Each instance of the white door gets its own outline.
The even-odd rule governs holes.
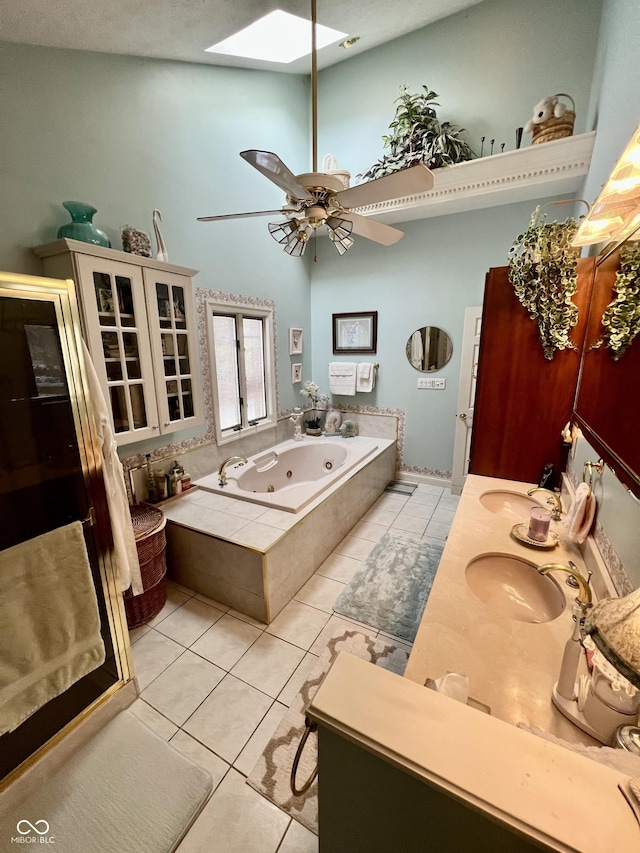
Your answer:
[[[451,492],[456,495],[461,493],[468,470],[476,388],[482,307],[466,307],[465,314],[461,358],[461,362],[456,420]]]

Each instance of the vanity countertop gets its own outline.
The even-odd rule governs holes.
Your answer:
[[[469,697],[489,706],[493,716],[513,724],[524,723],[570,741],[591,744],[596,743],[560,714],[551,702],[552,687],[557,680],[565,644],[572,632],[572,605],[577,593],[564,583],[568,576],[562,573],[552,574],[568,599],[564,611],[550,622],[528,623],[511,619],[491,609],[477,598],[468,585],[465,576],[465,568],[472,559],[481,554],[505,554],[518,556],[537,565],[551,562],[565,564],[571,559],[586,577],[586,571],[579,547],[568,539],[562,521],[551,521],[551,530],[560,535],[560,542],[554,549],[540,549],[520,543],[510,534],[515,521],[494,514],[480,503],[480,496],[487,491],[502,490],[525,495],[531,484],[469,474],[464,488],[405,672],[405,677],[423,685],[428,678],[435,679],[449,672],[458,672],[469,676]],[[544,493],[533,497],[544,504]]]
[[[597,745],[557,711],[551,703],[551,688],[557,679],[565,643],[572,632],[572,604],[576,593],[564,584],[565,574],[555,576],[567,598],[565,610],[551,622],[530,624],[506,618],[484,606],[467,587],[464,568],[478,554],[500,553],[518,556],[537,565],[573,560],[582,573],[586,568],[579,548],[567,540],[562,522],[551,523],[562,542],[552,550],[535,549],[519,543],[510,535],[514,521],[495,515],[483,507],[478,498],[488,490],[504,490],[525,495],[530,484],[469,475],[403,678],[341,651],[306,711],[311,719],[394,766],[503,823],[549,850],[600,853],[637,850],[640,830],[633,813],[617,787],[626,774],[516,727],[517,722],[538,727],[573,743]],[[470,697],[491,707],[491,716],[424,688],[425,679],[441,677],[450,670],[470,676]],[[608,591],[604,574],[597,578],[594,572],[593,585],[600,596]],[[393,803],[393,790],[388,790],[386,803]]]

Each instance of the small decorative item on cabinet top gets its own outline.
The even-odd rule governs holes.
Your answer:
[[[73,201],[66,201],[61,203],[71,216],[72,221],[61,226],[57,234],[58,238],[68,238],[108,248],[112,246],[106,233],[92,224],[93,217],[97,211],[92,205],[83,202]]]
[[[160,231],[159,224],[162,220],[162,213],[157,209],[153,209],[152,216],[153,226],[156,238],[157,248],[156,259],[163,262],[168,262],[168,255],[162,235]]]
[[[122,228],[121,234],[123,249],[125,252],[145,257],[151,257],[151,240],[150,235],[131,226],[127,225]]]

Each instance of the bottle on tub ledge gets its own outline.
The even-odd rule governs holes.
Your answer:
[[[177,461],[174,461],[173,466],[169,472],[159,471],[155,475],[157,490],[158,500],[161,501],[180,494],[192,487],[191,477]]]

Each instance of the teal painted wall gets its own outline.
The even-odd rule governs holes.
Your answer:
[[[252,147],[276,150],[296,172],[309,168],[309,81],[298,76],[0,43],[0,162],[2,166],[2,203],[0,207],[0,270],[42,275],[42,267],[30,247],[55,239],[58,227],[70,219],[60,202],[73,198],[92,203],[98,210],[93,222],[107,232],[114,248],[121,249],[120,228],[127,223],[152,233],[151,211],[158,207],[163,215],[161,228],[171,262],[200,270],[195,286],[272,299],[276,302],[280,363],[280,406],[287,409],[300,401],[291,381],[287,331],[290,326],[309,329],[309,264],[292,260],[279,250],[266,229],[267,218],[208,224],[196,222],[196,216],[280,207],[284,200],[280,191],[238,156],[238,151]],[[148,449],[163,443],[161,439],[143,444]],[[177,441],[191,433],[178,433]],[[126,453],[142,449],[138,444]]]
[[[12,201],[0,207],[0,269],[39,273],[41,268],[29,247],[52,239],[67,216],[59,203],[68,197],[90,201],[99,209],[95,220],[119,247],[119,227],[128,223],[151,231],[151,210],[157,206],[163,212],[163,232],[171,261],[200,269],[195,285],[274,299],[277,307],[280,408],[300,403],[296,387],[291,386],[287,336],[290,325],[305,329],[304,379],[312,377],[326,388],[328,362],[332,360],[330,314],[350,310],[379,310],[380,320],[378,360],[382,363],[376,393],[343,401],[407,409],[406,464],[442,471],[451,469],[463,308],[481,302],[485,273],[490,266],[503,265],[512,239],[526,224],[533,202],[406,223],[404,240],[387,250],[361,238],[341,260],[328,243],[318,243],[318,263],[290,259],[271,241],[262,218],[206,225],[194,222],[197,215],[279,207],[282,195],[238,157],[238,151],[250,146],[276,150],[295,172],[309,166],[308,80],[295,76],[0,43],[0,112],[4,122],[0,139],[3,197]],[[516,127],[525,123],[537,99],[554,91],[570,91],[577,103],[576,133],[592,127],[599,115],[607,117],[606,133],[599,133],[597,183],[609,160],[605,140],[613,126],[626,140],[633,110],[624,110],[626,92],[614,94],[625,72],[633,28],[626,25],[637,13],[633,0],[605,0],[604,39],[597,45],[601,0],[545,0],[532,5],[525,0],[487,0],[479,5],[320,72],[320,156],[329,151],[354,175],[379,157],[401,83],[415,90],[425,82],[440,93],[439,115],[467,128],[468,139],[478,148],[481,135],[512,148]],[[454,339],[454,359],[437,375],[447,378],[446,392],[417,391],[418,374],[403,359],[407,335],[424,322],[443,326]],[[603,95],[597,98],[592,91],[593,78]]]
[[[590,202],[594,200],[640,121],[640,52],[638,48],[638,39],[640,32],[640,4],[635,0],[604,0],[602,19],[591,100],[589,107],[589,128],[598,130],[589,174],[584,185],[584,197]]]
[[[534,104],[549,93],[568,92],[576,99],[576,133],[583,132],[589,103],[601,7],[600,0],[571,0],[530,3],[525,0],[487,0],[479,5],[321,72],[319,92],[319,154],[330,152],[355,177],[383,154],[382,137],[392,120],[400,85],[405,84],[414,92],[424,83],[439,93],[438,116],[467,128],[467,138],[479,152],[481,136],[486,136],[484,151],[489,152],[489,140],[494,137],[496,154],[503,140],[507,151],[515,147],[515,130],[530,118]],[[339,402],[402,408],[406,411],[405,464],[435,472],[451,472],[464,306],[481,305],[485,275],[490,266],[505,266],[509,247],[527,223],[535,201],[400,224],[406,236],[392,248],[382,248],[361,238],[342,259],[331,246],[322,246],[312,273],[313,378],[327,388],[327,365],[332,359],[330,325],[332,312],[378,310],[379,316],[377,360],[381,363],[376,393],[335,399]],[[446,391],[417,390],[418,373],[407,362],[403,351],[408,337],[420,325],[441,325],[453,338],[454,354],[448,366],[434,375],[447,379]]]
[[[475,6],[320,72],[319,86],[319,155],[331,152],[354,177],[375,162],[384,152],[382,138],[388,131],[401,85],[416,93],[424,83],[438,94],[438,116],[466,129],[466,137],[479,155],[482,135],[486,137],[484,153],[488,152],[490,139],[495,138],[495,153],[505,141],[505,151],[515,148],[515,130],[531,117],[534,105],[545,96],[566,91],[576,100],[575,133],[585,132],[591,87],[602,0],[485,0]],[[524,135],[523,145],[530,144],[530,135]]]

